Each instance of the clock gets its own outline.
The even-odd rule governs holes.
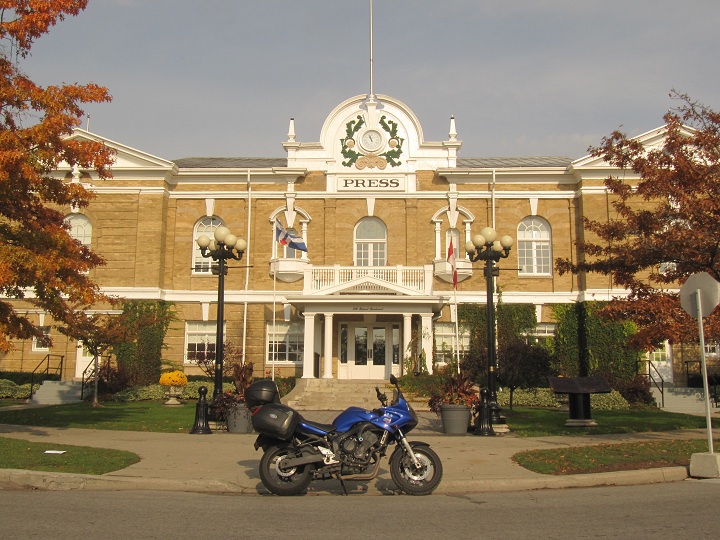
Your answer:
[[[367,129],[362,135],[360,139],[360,143],[364,150],[370,152],[374,152],[380,149],[383,145],[383,137],[381,133],[377,130],[373,129]]]

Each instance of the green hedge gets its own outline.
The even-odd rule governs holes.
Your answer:
[[[562,405],[550,388],[539,388],[537,389],[516,389],[513,395],[513,407],[523,407],[550,408],[558,408]],[[608,411],[611,410],[630,410],[630,405],[622,396],[619,392],[614,390],[607,394],[591,394],[591,409]],[[501,407],[509,407],[510,392],[506,388],[497,393],[498,403]]]
[[[7,372],[0,372],[0,380],[8,380],[13,382],[18,385],[29,384],[32,378],[33,382],[38,384],[45,380],[59,381],[61,377],[57,374],[34,373],[34,375],[30,372],[14,372],[11,371]]]
[[[28,399],[30,396],[30,386],[29,382],[25,384],[17,385],[14,381],[6,379],[0,379],[0,399]],[[35,384],[34,387],[36,391],[40,384]]]
[[[152,385],[133,387],[114,394],[112,397],[112,401],[127,402],[153,400],[162,400],[167,399],[167,389],[159,384]],[[207,398],[211,400],[214,387],[213,383],[206,380],[189,381],[182,394],[182,398],[187,399],[199,399],[199,388],[204,385],[208,390]],[[295,385],[295,378],[276,378],[281,397],[287,394]],[[232,392],[236,389],[232,382],[223,382],[222,388],[223,392]]]

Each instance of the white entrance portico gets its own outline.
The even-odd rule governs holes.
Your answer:
[[[419,345],[426,359],[428,372],[432,370],[432,323],[434,315],[439,312],[446,301],[444,297],[431,296],[397,297],[378,295],[340,295],[336,296],[294,296],[286,298],[288,302],[303,312],[305,325],[304,334],[305,340],[302,373],[302,378],[316,378],[316,357],[320,357],[320,371],[317,376],[323,378],[358,379],[385,379],[391,374],[400,375],[403,359],[411,344],[413,315],[418,325]]]

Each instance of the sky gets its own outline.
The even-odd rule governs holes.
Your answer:
[[[407,104],[420,121],[427,141],[447,140],[451,114],[456,120],[461,157],[583,156],[616,128],[635,136],[663,125],[663,114],[680,104],[668,96],[673,89],[720,111],[720,1],[711,0],[373,0],[373,90]],[[287,139],[289,119],[294,116],[298,142],[317,142],[324,119],[339,103],[370,91],[370,0],[90,0],[87,10],[60,23],[37,41],[21,67],[37,84],[96,83],[109,88],[113,102],[87,105],[90,132],[165,159],[199,156],[246,157],[285,157],[281,142]]]

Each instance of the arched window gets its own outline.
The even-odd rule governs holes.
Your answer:
[[[375,217],[366,217],[361,220],[356,227],[355,232],[355,266],[385,266],[387,262],[387,229],[383,221]]]
[[[200,274],[210,274],[212,261],[210,257],[203,257],[200,249],[196,241],[200,236],[205,235],[212,239],[214,238],[214,231],[220,226],[225,224],[220,218],[214,216],[212,217],[206,217],[198,221],[194,229],[193,238],[193,273]]]
[[[92,226],[90,220],[85,216],[81,214],[72,214],[67,216],[65,221],[70,225],[70,236],[85,246],[90,246],[92,237]]]
[[[551,247],[552,236],[549,224],[543,218],[532,216],[522,220],[518,226],[517,233],[517,249],[520,275],[551,275],[552,266]]]

